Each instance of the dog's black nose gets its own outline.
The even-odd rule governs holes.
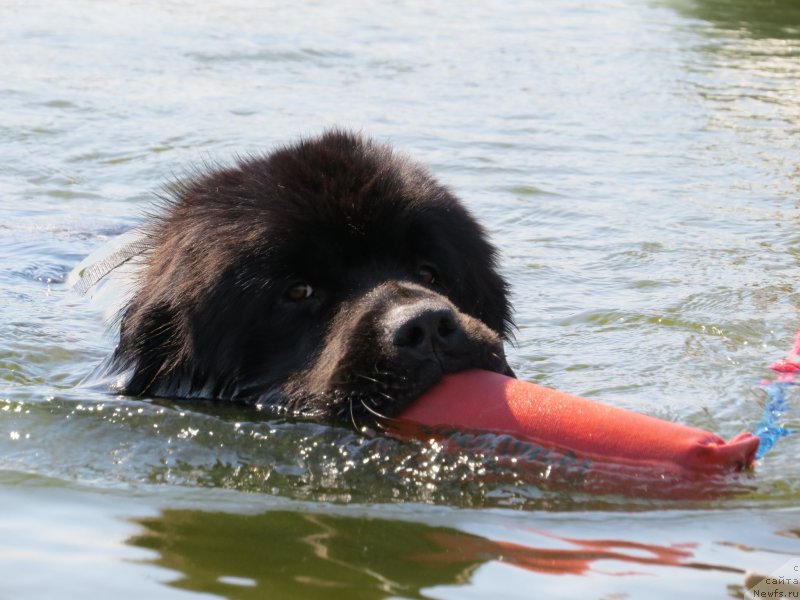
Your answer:
[[[418,358],[427,358],[433,355],[436,351],[449,352],[465,341],[465,334],[453,309],[446,305],[437,303],[422,303],[397,308],[392,313],[388,321],[389,329],[392,343],[400,353],[414,356]]]

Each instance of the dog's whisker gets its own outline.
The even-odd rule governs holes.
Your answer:
[[[355,377],[363,379],[376,383],[382,383],[377,379],[373,378],[363,374],[357,373]],[[389,373],[387,373],[378,373],[378,375],[385,375]]]
[[[380,413],[374,409],[369,407],[364,401],[365,400],[361,400],[361,403],[364,409],[365,409],[372,414],[377,417],[384,420],[392,420],[392,418],[387,416]]]
[[[378,363],[373,363],[373,368],[372,370],[376,375],[392,377],[402,377],[403,379],[407,379],[398,373],[392,371],[386,370],[381,369]]]
[[[357,422],[356,423],[353,407],[353,399],[352,397],[348,397],[349,407],[350,418],[354,428],[357,431],[359,428]]]

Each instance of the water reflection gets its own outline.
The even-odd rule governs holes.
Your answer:
[[[477,567],[499,562],[532,573],[548,575],[584,575],[594,572],[620,576],[649,574],[653,566],[672,567],[742,573],[742,569],[709,564],[696,560],[694,543],[651,544],[621,539],[576,539],[532,530],[524,532],[533,538],[536,545],[490,539],[451,528],[395,520],[277,511],[256,515],[217,513],[193,510],[166,510],[159,517],[139,520],[144,532],[128,541],[132,545],[153,550],[158,554],[151,563],[181,573],[170,585],[184,590],[213,593],[234,599],[277,598],[380,598],[388,596],[423,597],[424,590],[433,586],[469,586]]]
[[[750,35],[760,38],[775,38],[796,39],[800,38],[800,4],[795,0],[673,0],[668,3],[683,15],[711,22],[723,29],[746,31]]]
[[[727,206],[748,204],[749,212],[780,206],[783,198],[796,198],[798,179],[797,156],[800,151],[797,134],[800,129],[800,4],[796,0],[665,0],[664,4],[686,19],[676,32],[681,44],[682,60],[685,66],[680,77],[683,88],[693,90],[702,101],[702,133],[693,149],[708,176],[716,172],[722,175],[730,189],[725,200]],[[790,244],[783,247],[783,241],[771,241],[772,248],[784,255],[794,254]]]
[[[685,55],[688,61],[684,77],[716,111],[711,124],[721,124],[753,135],[750,146],[757,147],[766,143],[796,149],[795,142],[785,129],[774,130],[775,125],[782,123],[796,129],[800,124],[800,89],[797,84],[800,73],[800,4],[795,0],[667,0],[666,4],[682,16],[692,18],[683,27],[694,33],[700,33],[702,38],[687,38],[684,43],[690,52]],[[786,170],[792,177],[792,168]]]

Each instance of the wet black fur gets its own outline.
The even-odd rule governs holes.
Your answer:
[[[501,344],[512,326],[506,284],[495,269],[496,253],[479,225],[450,191],[436,182],[425,169],[383,145],[346,132],[333,131],[224,168],[213,168],[179,183],[146,228],[147,253],[132,298],[121,314],[119,343],[109,363],[112,371],[126,374],[120,391],[127,394],[236,400],[280,407],[298,415],[358,424],[372,414],[394,415],[436,382],[443,373],[478,367],[509,373]],[[311,297],[294,301],[286,291],[304,281],[314,288]],[[420,342],[418,322],[430,321],[432,313],[437,324],[430,326],[432,339]],[[433,283],[419,276],[435,274]]]

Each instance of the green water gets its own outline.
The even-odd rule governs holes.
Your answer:
[[[637,411],[714,430],[727,437],[758,424],[768,397],[758,381],[775,377],[765,366],[787,353],[800,322],[798,243],[800,156],[800,6],[793,0],[445,3],[165,3],[79,2],[0,3],[0,418],[0,598],[300,598],[610,598],[741,597],[746,571],[773,573],[800,556],[800,436],[782,438],[735,495],[693,502],[595,495],[548,485],[477,457],[450,455],[429,444],[363,438],[345,429],[272,421],[244,409],[118,398],[78,384],[114,347],[97,307],[66,290],[65,277],[86,254],[137,224],[163,182],[193,166],[267,148],[334,124],[353,127],[396,145],[429,166],[479,216],[502,251],[502,269],[512,283],[518,328],[508,359],[520,377]],[[797,393],[790,391],[785,426],[800,428]]]

